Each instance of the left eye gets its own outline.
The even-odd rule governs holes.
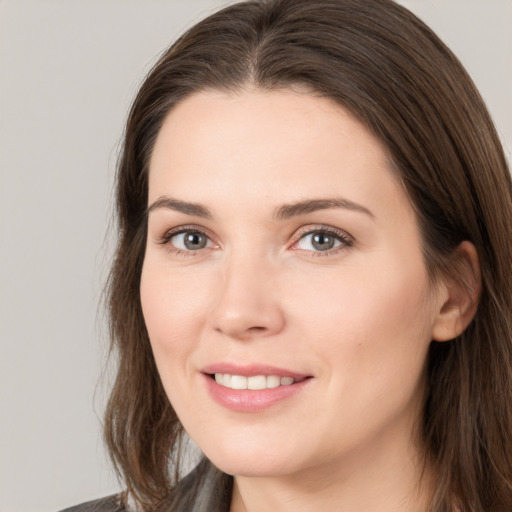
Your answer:
[[[189,251],[193,251],[202,249],[208,246],[209,242],[211,243],[208,237],[204,233],[197,231],[186,231],[184,232],[178,233],[169,238],[169,242],[176,248],[180,250]]]
[[[296,244],[299,249],[310,251],[324,252],[338,247],[345,243],[342,237],[336,234],[320,231],[315,231],[303,235]]]

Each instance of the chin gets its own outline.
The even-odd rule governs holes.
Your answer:
[[[245,443],[241,445],[237,443],[230,443],[228,438],[221,441],[213,447],[204,447],[203,452],[211,462],[223,472],[232,475],[252,477],[265,477],[285,475],[294,472],[297,468],[298,462],[292,454],[279,450],[271,446],[262,447],[260,443]]]
[[[258,458],[235,459],[224,457],[216,458],[209,458],[214,465],[222,471],[227,474],[235,476],[254,477],[271,477],[282,476],[293,472],[289,464],[281,464],[277,462],[267,460],[267,456],[260,453]]]

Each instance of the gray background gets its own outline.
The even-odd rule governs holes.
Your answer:
[[[119,488],[101,446],[100,421],[106,386],[96,386],[103,369],[106,335],[98,304],[110,254],[112,236],[108,234],[112,177],[127,109],[140,81],[158,55],[176,35],[223,2],[212,0],[0,0],[0,342],[0,512],[45,512],[114,492]],[[403,0],[405,4],[431,25],[463,61],[485,97],[510,156],[512,139],[512,0]]]

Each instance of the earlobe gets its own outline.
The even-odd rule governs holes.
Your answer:
[[[474,245],[468,241],[464,241],[455,250],[452,267],[454,271],[453,275],[445,277],[440,285],[439,296],[439,309],[433,326],[432,339],[436,341],[448,341],[460,335],[467,327],[475,316],[478,306],[481,290],[481,277],[478,254]]]

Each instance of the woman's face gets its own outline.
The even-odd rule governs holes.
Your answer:
[[[261,92],[254,90],[233,94],[206,91],[187,98],[169,114],[159,134],[150,163],[148,237],[140,288],[143,311],[156,362],[165,390],[185,429],[206,455],[225,472],[238,475],[288,475],[311,469],[340,467],[376,457],[399,457],[412,448],[413,428],[422,404],[426,355],[441,302],[440,293],[429,283],[413,208],[397,178],[392,174],[385,149],[357,120],[330,100],[290,91]]]

